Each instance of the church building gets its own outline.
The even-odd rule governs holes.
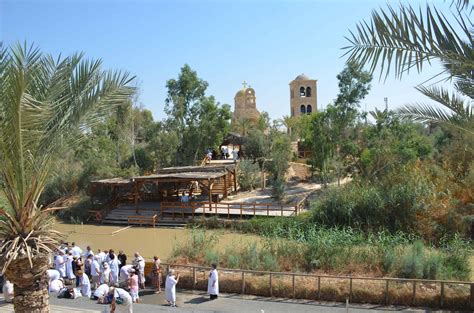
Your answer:
[[[294,80],[289,83],[290,89],[290,102],[291,116],[299,116],[312,113],[317,111],[317,80],[311,79],[304,74],[302,74],[297,76]]]
[[[244,82],[244,88],[237,92],[234,98],[234,109],[232,121],[235,122],[241,119],[247,119],[255,122],[260,118],[260,114],[256,107],[256,101],[255,90],[249,86]]]

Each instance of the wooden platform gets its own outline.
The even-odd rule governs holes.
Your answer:
[[[138,225],[161,226],[182,227],[187,223],[194,219],[215,217],[223,219],[246,219],[258,216],[266,216],[270,217],[283,216],[292,216],[298,214],[300,208],[296,205],[286,205],[282,204],[278,205],[270,203],[228,203],[190,202],[186,203],[176,202],[144,202],[138,204],[138,213],[134,204],[123,204],[112,210],[102,221],[105,224],[130,225]]]

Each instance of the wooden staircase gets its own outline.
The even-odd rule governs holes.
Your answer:
[[[160,216],[160,212],[157,210],[142,208],[139,210],[139,214],[137,214],[133,206],[120,206],[110,212],[102,221],[103,224],[120,225],[127,225],[148,226],[153,227],[152,219],[156,215],[155,223],[154,227],[175,227],[179,228],[184,227],[188,221],[187,219],[174,219],[174,220],[170,217],[165,216],[165,217]]]

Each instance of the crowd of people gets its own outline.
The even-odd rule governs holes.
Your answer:
[[[47,270],[49,292],[58,294],[58,298],[67,298],[74,299],[81,296],[90,298],[102,304],[108,304],[109,312],[133,312],[133,304],[140,301],[140,290],[145,289],[145,259],[136,251],[132,261],[129,265],[126,254],[121,250],[117,255],[113,249],[102,251],[98,249],[95,254],[89,245],[85,251],[74,244],[63,243],[57,250],[51,263],[53,268]],[[170,269],[164,282],[167,302],[171,307],[176,307],[176,286],[179,281],[179,276],[174,269]],[[149,278],[151,278],[151,286],[156,293],[161,293],[162,279],[162,273],[161,262],[159,256],[153,256],[152,266]],[[208,291],[211,300],[216,299],[218,294],[218,277],[216,264],[212,264],[209,278]]]

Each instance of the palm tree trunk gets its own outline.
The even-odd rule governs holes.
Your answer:
[[[46,273],[49,259],[47,255],[33,257],[33,268],[31,268],[27,257],[17,258],[13,263],[9,265],[4,275],[14,284],[14,309],[16,313],[49,313],[49,302],[48,285]]]

